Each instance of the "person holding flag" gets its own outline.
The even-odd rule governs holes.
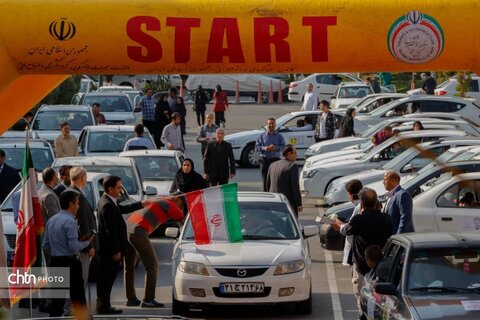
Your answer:
[[[181,192],[176,192],[174,197],[168,198],[160,198],[159,200],[153,201],[146,207],[131,214],[126,221],[129,245],[126,250],[125,259],[125,287],[127,299],[127,306],[132,306],[139,305],[144,308],[160,308],[165,306],[155,300],[155,293],[158,270],[158,261],[152,244],[148,236],[163,223],[170,219],[178,221],[183,221],[184,217],[184,201]],[[145,281],[146,285],[144,298],[141,302],[137,299],[134,285],[135,265],[137,258],[137,253],[146,269]]]

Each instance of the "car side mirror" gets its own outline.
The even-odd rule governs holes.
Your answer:
[[[173,227],[167,227],[165,231],[165,236],[171,238],[177,238],[179,235],[179,228]]]
[[[311,225],[309,226],[304,226],[303,229],[303,234],[305,238],[306,238],[317,235],[319,233],[319,229],[318,226]]]
[[[157,195],[158,192],[156,188],[152,186],[146,186],[145,193],[146,196],[153,196]]]
[[[373,162],[379,162],[381,159],[381,155],[379,154],[375,154],[372,159]]]
[[[402,168],[401,172],[403,173],[412,172],[416,171],[415,170],[415,169],[413,165],[413,164],[410,163],[406,165]]]
[[[374,289],[376,293],[386,295],[399,296],[399,292],[396,286],[395,286],[391,283],[379,283],[375,285]]]

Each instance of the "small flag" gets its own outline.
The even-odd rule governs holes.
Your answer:
[[[237,184],[233,183],[210,188],[187,193],[186,195],[188,207],[196,244],[208,244],[217,241],[240,242],[243,240],[241,232],[240,210],[238,205]]]

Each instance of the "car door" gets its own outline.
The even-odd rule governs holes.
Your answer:
[[[334,74],[320,74],[315,76],[315,87],[319,101],[322,100],[330,100],[330,98],[340,82],[337,81],[337,76]]]
[[[439,231],[448,232],[480,231],[480,210],[478,206],[478,202],[480,194],[480,180],[465,180],[463,181],[457,181],[447,187],[435,198],[433,214]],[[475,206],[468,206],[461,202],[466,195],[469,193],[473,195]]]
[[[309,146],[315,143],[314,136],[314,130],[317,118],[319,113],[317,111],[316,113],[306,114],[308,115],[303,114],[292,118],[283,124],[279,124],[279,132],[283,135],[286,144],[290,144],[295,146],[297,150],[297,155],[298,159],[305,159],[305,153]],[[297,127],[297,120],[305,120],[307,117],[311,119],[311,130],[303,130]]]
[[[479,81],[478,79],[472,79],[470,83],[470,85],[469,92],[467,92],[467,96],[471,98],[479,99],[480,98]]]

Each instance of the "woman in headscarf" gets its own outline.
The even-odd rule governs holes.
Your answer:
[[[199,190],[207,187],[207,183],[201,175],[194,170],[194,164],[192,159],[186,158],[182,163],[182,167],[178,171],[175,176],[169,193],[173,193],[179,190],[184,193]]]
[[[160,139],[162,133],[165,126],[171,122],[171,113],[170,108],[168,102],[168,94],[161,94],[159,97],[155,107],[155,122],[157,130],[154,133],[154,139],[157,149],[164,146]]]
[[[415,121],[413,124],[412,128],[414,132],[415,131],[424,130],[424,128],[423,124],[419,121]]]
[[[181,117],[181,124],[180,122],[182,137],[186,134],[186,119],[187,111],[185,106],[184,101],[182,97],[177,97],[176,100],[176,112],[180,113]]]
[[[345,115],[340,122],[339,130],[339,134],[338,136],[339,138],[344,137],[354,136],[355,135],[354,126],[354,118],[356,114],[355,112],[355,108],[348,108]]]

